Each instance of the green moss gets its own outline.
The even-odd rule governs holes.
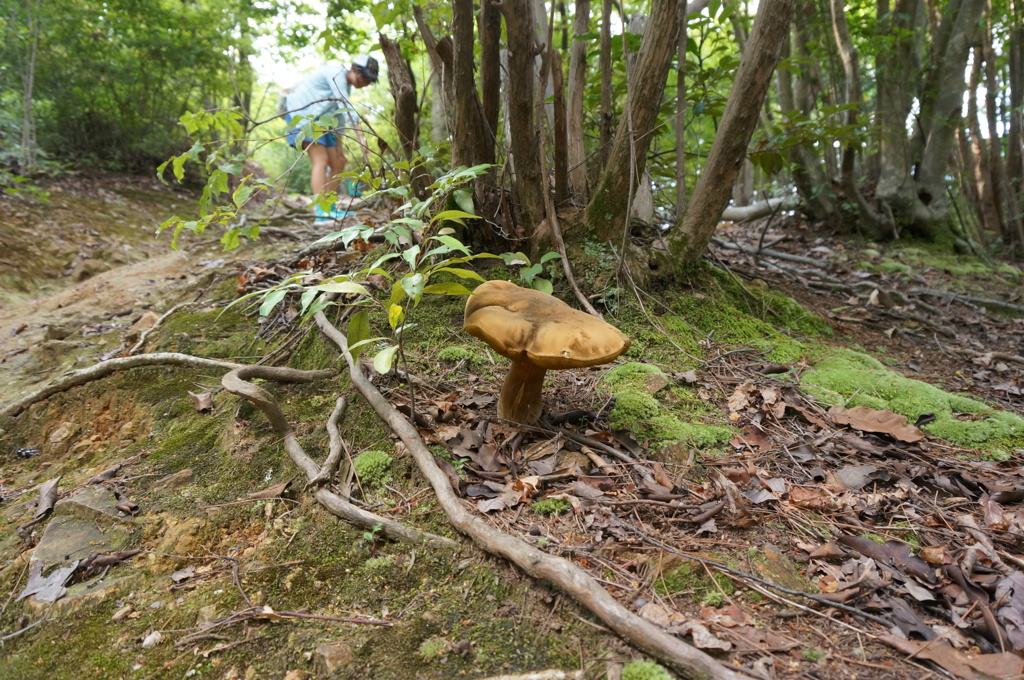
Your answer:
[[[672,680],[672,676],[668,671],[658,664],[653,661],[632,661],[628,663],[623,667],[621,675],[622,680]]]
[[[570,509],[572,506],[571,502],[565,499],[544,499],[533,503],[532,506],[536,513],[546,516],[556,516]]]
[[[659,403],[654,397],[645,392],[630,389],[617,392],[615,396],[615,404],[609,414],[609,421],[613,428],[620,429],[630,429],[637,430],[645,422],[657,416],[661,410]]]
[[[613,392],[627,388],[643,388],[644,382],[650,375],[656,375],[667,379],[665,373],[659,368],[651,364],[635,362],[628,362],[614,367],[605,374],[599,384],[606,387]]]
[[[935,386],[905,377],[891,370],[872,357],[853,351],[837,349],[829,352],[801,377],[803,389],[825,403],[850,407],[861,406],[903,414],[912,423],[924,414],[934,414],[937,420],[922,427],[930,435],[948,440],[958,445],[975,448],[1009,447],[1018,448],[1024,444],[1024,419],[1012,413],[995,409],[980,401],[946,392]]]
[[[373,488],[379,488],[391,481],[391,472],[392,458],[386,452],[375,450],[368,450],[357,455],[353,461],[354,468],[361,484]]]
[[[437,355],[438,360],[445,363],[455,363],[466,360],[472,360],[476,355],[472,352],[461,346],[452,346],[441,350]]]
[[[672,415],[660,415],[652,418],[648,421],[644,430],[651,440],[653,448],[657,448],[679,442],[683,442],[700,449],[706,449],[724,445],[732,439],[735,433],[730,428],[702,423],[684,422]]]
[[[701,566],[695,566],[691,563],[687,562],[666,572],[656,579],[653,585],[655,591],[662,595],[670,595],[684,592],[693,594],[695,598],[710,604],[709,599],[718,601],[725,595],[732,595],[735,591],[735,586],[732,580],[722,573],[714,573],[713,577],[708,575],[707,571]]]
[[[424,662],[429,663],[441,659],[449,650],[449,643],[442,637],[435,636],[424,640],[420,645],[418,651],[418,655]]]

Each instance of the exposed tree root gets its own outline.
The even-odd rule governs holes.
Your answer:
[[[799,206],[801,202],[799,196],[794,195],[783,198],[773,198],[747,206],[739,207],[728,207],[723,211],[721,219],[725,221],[744,222],[752,221],[769,215],[778,210],[790,210]]]
[[[739,680],[743,676],[626,609],[582,569],[566,559],[553,556],[493,528],[467,510],[451,488],[448,478],[436,464],[433,456],[409,421],[397,411],[369,381],[349,354],[346,337],[320,311],[315,317],[318,325],[328,338],[338,346],[349,365],[352,383],[379,415],[399,437],[413,456],[420,470],[429,480],[442,507],[451,523],[487,552],[505,558],[532,576],[557,586],[594,614],[610,628],[629,642],[677,670],[683,677],[691,679]]]
[[[214,370],[230,370],[244,367],[244,364],[212,359],[207,359],[179,353],[152,353],[111,359],[84,369],[73,371],[53,381],[47,385],[15,401],[0,409],[0,417],[13,417],[18,415],[30,406],[63,391],[104,377],[114,372],[131,368],[156,365],[177,366],[188,368]]]
[[[273,398],[265,389],[248,382],[251,377],[282,382],[305,382],[334,375],[335,371],[298,371],[294,369],[260,366],[244,366],[232,370],[222,378],[222,384],[227,391],[251,402],[265,414],[277,434],[282,437],[285,449],[291,459],[305,474],[309,481],[317,480],[321,469],[303,450],[281,409]],[[415,544],[430,544],[450,549],[458,546],[458,542],[417,530],[392,520],[361,509],[329,490],[321,488],[314,495],[318,502],[333,514],[358,526],[369,529],[380,526],[383,534],[389,538]]]

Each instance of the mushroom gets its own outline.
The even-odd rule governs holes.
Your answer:
[[[608,363],[628,350],[631,341],[616,328],[598,318],[574,309],[555,297],[536,290],[523,288],[506,281],[494,280],[479,285],[468,300],[465,311],[464,328],[470,334],[484,341],[500,354],[511,360],[512,364],[501,391],[498,406],[498,416],[522,424],[534,424],[540,417],[543,405],[542,386],[546,370],[584,367]]]

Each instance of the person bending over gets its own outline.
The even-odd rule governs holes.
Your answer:
[[[354,130],[361,146],[365,147],[365,142],[358,118],[349,98],[352,88],[362,88],[378,81],[378,62],[370,55],[359,55],[353,59],[351,66],[347,68],[335,62],[328,63],[300,83],[287,95],[285,121],[290,124],[295,118],[304,117],[301,126],[289,130],[288,144],[294,147],[303,127],[312,119],[329,114],[336,114],[338,126],[315,139],[306,136],[300,144],[311,160],[311,188],[314,195],[336,193],[346,165],[346,159],[338,138],[347,127]],[[340,219],[350,214],[338,208],[337,204],[325,212],[318,204],[315,208],[317,222]]]

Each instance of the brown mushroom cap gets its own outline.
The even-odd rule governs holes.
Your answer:
[[[523,288],[506,281],[489,281],[478,286],[466,304],[464,323],[466,332],[485,341],[495,350],[512,361],[527,361],[543,369],[562,369],[597,365],[609,362],[627,351],[630,345],[630,339],[613,326],[595,317],[572,308],[553,296],[536,290]]]

